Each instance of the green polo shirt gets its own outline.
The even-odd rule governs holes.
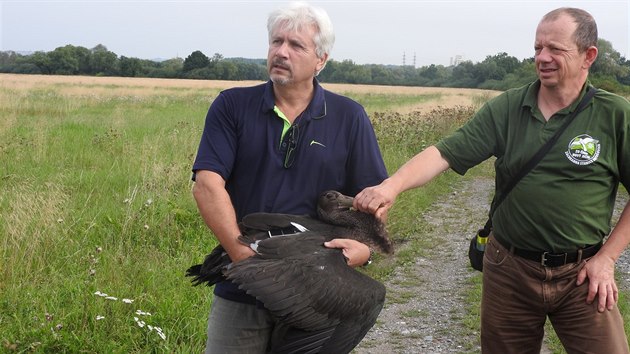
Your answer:
[[[611,231],[610,222],[618,187],[620,182],[630,191],[630,104],[626,99],[600,89],[585,110],[577,115],[542,161],[517,184],[493,215],[493,231],[500,238],[518,248],[529,250],[561,252],[600,242]],[[538,108],[536,97],[541,83],[537,81],[523,87],[509,90],[486,103],[466,124],[435,145],[453,170],[460,174],[492,156],[496,157],[495,166],[497,190],[501,190],[561,125],[563,121],[577,106],[584,93],[584,88],[575,103],[557,112],[547,122]]]

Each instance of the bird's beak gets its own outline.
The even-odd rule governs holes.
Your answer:
[[[353,202],[354,198],[352,197],[347,196],[343,195],[340,195],[337,200],[339,208],[352,208],[353,206]]]

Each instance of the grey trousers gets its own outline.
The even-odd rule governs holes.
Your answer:
[[[224,299],[214,295],[208,322],[208,328],[205,354],[227,354],[231,353],[246,354],[257,354],[266,353],[274,326],[271,318],[267,310],[259,308],[255,305],[236,302]]]
[[[587,304],[588,280],[580,286],[576,286],[577,274],[584,265],[585,261],[552,268],[544,267],[537,262],[522,258],[511,253],[491,236],[486,247],[484,258],[481,315],[481,334],[482,350],[483,354],[540,353],[546,319],[549,319],[568,354],[584,353],[603,354],[629,354],[628,343],[624,330],[623,320],[618,308],[601,313],[597,311],[597,299],[591,304]]]

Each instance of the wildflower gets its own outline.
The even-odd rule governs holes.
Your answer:
[[[162,340],[166,340],[166,336],[165,335],[160,327],[155,327],[155,329],[157,333],[162,339]]]
[[[149,331],[150,332],[154,330],[158,335],[159,336],[164,340],[167,338],[163,332],[163,330],[159,327],[155,327],[151,325],[147,325],[147,328]]]
[[[139,327],[143,328],[144,327],[146,323],[143,321],[141,319],[140,321],[138,317],[134,317],[134,319]]]
[[[134,302],[135,301],[131,299],[127,299],[125,298],[121,300],[123,301],[121,302],[125,303],[130,304]]]
[[[141,315],[147,316],[151,316],[151,313],[145,312],[141,311],[143,310],[138,310],[137,309],[136,314]]]
[[[90,269],[89,271],[89,275],[92,276],[94,276],[96,272],[95,269]]]
[[[144,226],[145,230],[148,230],[149,229],[149,225],[145,224]]]
[[[108,300],[117,301],[118,299],[117,297],[111,296],[107,296],[106,299]]]
[[[98,253],[102,252],[102,248],[99,246],[96,247],[96,252]]]
[[[90,262],[91,264],[95,264],[98,263],[98,259],[93,255],[90,254],[89,259],[90,257]]]
[[[52,321],[53,319],[53,315],[52,315],[48,313],[47,314],[46,312],[45,317],[47,321]]]
[[[60,331],[63,327],[63,325],[62,324],[58,324],[55,326],[55,329],[56,331]]]
[[[104,319],[105,317],[101,315],[97,315],[96,318],[97,321],[100,320]]]
[[[101,291],[97,291],[93,294],[101,297],[107,297],[109,296],[105,293],[99,292]]]
[[[145,203],[145,207],[146,207],[150,206],[153,202],[153,201],[152,199],[148,199]]]

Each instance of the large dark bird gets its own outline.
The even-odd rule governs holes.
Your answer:
[[[204,283],[210,286],[227,278],[261,302],[277,320],[277,325],[281,329],[277,337],[272,339],[272,353],[348,353],[359,343],[374,324],[382,308],[385,297],[385,287],[379,282],[348,266],[341,250],[323,247],[323,242],[338,238],[354,239],[366,244],[376,251],[388,254],[393,253],[393,247],[383,224],[372,215],[352,209],[352,198],[335,191],[326,191],[318,198],[318,218],[285,214],[267,213],[255,213],[245,216],[239,225],[242,233],[238,240],[252,248],[256,252],[254,256],[233,264],[221,246],[216,247],[205,259],[203,264],[190,267],[185,275],[195,277],[191,280],[195,286]]]

